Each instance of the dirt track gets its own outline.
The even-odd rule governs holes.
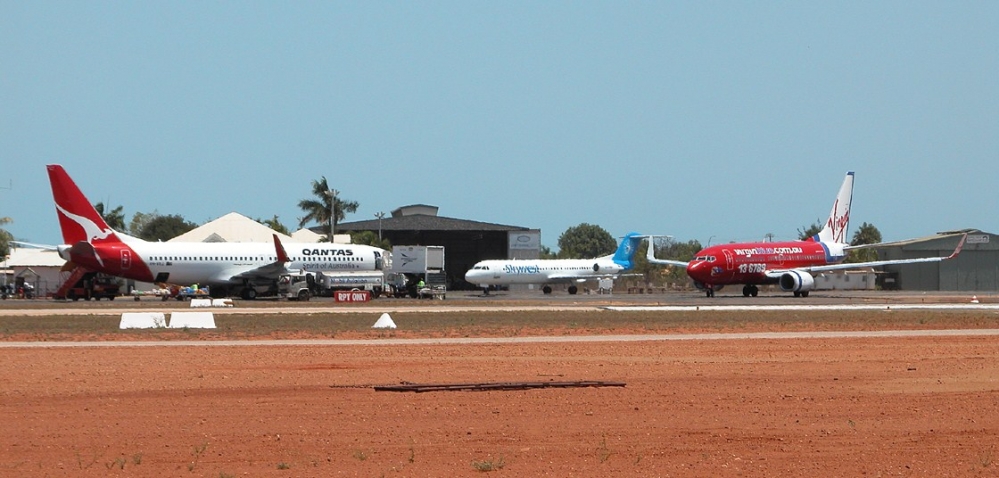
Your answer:
[[[997,476],[999,347],[994,338],[950,337],[946,338],[787,340],[440,346],[232,347],[5,349],[0,381],[0,476],[471,476],[490,469],[503,476]],[[369,385],[425,382],[572,381],[577,380],[626,381],[627,387],[474,392],[397,393],[373,391]]]

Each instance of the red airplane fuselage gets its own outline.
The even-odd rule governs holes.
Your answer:
[[[843,255],[833,256],[825,244],[813,241],[779,242],[725,244],[708,247],[697,253],[694,259],[688,263],[687,273],[690,278],[702,284],[712,286],[735,284],[756,284],[777,283],[777,277],[767,277],[766,271],[800,268],[841,262]]]

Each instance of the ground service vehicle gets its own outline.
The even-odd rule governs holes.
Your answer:
[[[389,274],[393,288],[392,294],[396,297],[408,296],[414,298],[431,298],[444,299],[446,294],[446,276],[444,268],[445,264],[444,246],[394,246],[392,252],[392,265]]]
[[[370,291],[372,297],[379,297],[384,289],[384,274],[380,271],[364,271],[360,272],[325,273],[321,272],[300,272],[281,275],[278,280],[277,289],[278,297],[293,300],[308,301],[312,296],[331,297],[336,290],[363,290]]]
[[[120,287],[119,278],[95,272],[87,272],[80,277],[71,287],[65,288],[65,295],[56,297],[75,301],[82,299],[89,301],[90,299],[99,300],[105,298],[109,300],[114,300],[120,293]]]

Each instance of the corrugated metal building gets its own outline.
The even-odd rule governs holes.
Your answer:
[[[949,291],[999,291],[999,238],[994,234],[975,229],[942,232],[935,235],[917,239],[886,244],[876,249],[879,259],[889,260],[951,255],[964,233],[968,233],[968,237],[961,253],[956,258],[940,262],[884,266],[884,273],[879,277],[882,289]]]

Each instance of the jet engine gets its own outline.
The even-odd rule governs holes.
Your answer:
[[[598,263],[594,263],[592,267],[593,271],[595,272],[599,272],[600,268],[600,266]]]
[[[813,277],[810,273],[802,271],[792,270],[782,274],[779,279],[779,285],[782,290],[785,291],[797,293],[810,291],[813,287],[815,282]]]

